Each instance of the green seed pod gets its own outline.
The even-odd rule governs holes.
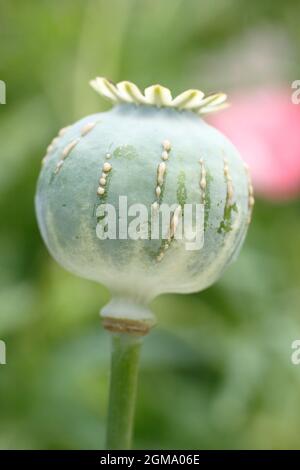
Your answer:
[[[43,238],[52,256],[64,267],[75,274],[104,284],[112,291],[114,300],[102,313],[109,318],[152,321],[152,316],[146,307],[140,308],[139,304],[145,305],[158,294],[169,292],[188,293],[204,289],[216,281],[238,253],[249,225],[254,199],[248,170],[233,145],[219,132],[201,119],[201,115],[223,107],[226,96],[220,93],[205,96],[201,91],[189,90],[173,99],[169,90],[158,85],[146,89],[144,96],[133,83],[124,82],[114,85],[101,77],[90,83],[97,91],[115,103],[110,111],[89,116],[60,131],[48,148],[39,179],[36,197],[36,208],[39,225]],[[129,226],[135,211],[135,204],[143,205],[155,218],[164,204],[172,207],[166,237],[151,238],[145,236],[145,229],[150,233],[153,218],[145,222],[143,236],[139,239],[129,238],[124,227]],[[199,204],[203,206],[203,246],[199,249],[187,249],[186,240],[176,239],[175,235],[179,220],[182,225],[185,217],[185,206]],[[106,203],[116,208],[116,237],[108,225],[103,208]],[[120,201],[130,209],[128,217],[121,217]]]

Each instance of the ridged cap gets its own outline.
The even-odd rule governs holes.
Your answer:
[[[189,110],[201,115],[222,109],[228,106],[226,102],[227,96],[225,93],[219,92],[206,95],[200,90],[192,89],[185,91],[173,98],[169,89],[157,84],[148,87],[142,92],[134,83],[127,81],[123,81],[116,84],[103,77],[97,77],[90,81],[90,85],[101,95],[110,100],[113,104],[130,103],[139,105],[143,105],[174,108],[182,110]]]

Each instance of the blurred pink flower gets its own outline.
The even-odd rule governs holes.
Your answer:
[[[300,105],[292,104],[291,95],[293,90],[279,89],[262,89],[254,91],[239,93],[233,96],[231,100],[231,107],[209,118],[209,122],[224,133],[236,146],[244,159],[250,167],[253,183],[257,193],[272,199],[285,199],[296,196],[300,191]]]

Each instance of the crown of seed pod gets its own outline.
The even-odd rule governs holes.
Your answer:
[[[125,318],[132,331],[140,320],[149,325],[153,320],[151,312],[144,305],[159,293],[174,292],[185,293],[202,290],[217,280],[227,266],[236,256],[244,239],[251,216],[254,201],[249,172],[234,146],[219,132],[201,119],[202,115],[217,110],[226,105],[226,95],[219,93],[207,95],[198,90],[188,90],[173,99],[169,90],[159,85],[148,87],[143,94],[134,83],[122,82],[115,85],[101,77],[91,81],[92,87],[115,104],[110,111],[89,116],[61,130],[48,147],[39,179],[36,197],[36,210],[42,236],[51,254],[64,267],[75,274],[105,284],[113,294],[113,301],[102,311],[108,327],[118,329],[117,322]],[[118,225],[119,196],[126,196],[128,207],[136,203],[145,205],[152,214],[158,212],[163,203],[174,206],[170,219],[168,235],[163,239],[130,239],[123,236],[115,239],[99,237],[104,217],[99,210],[106,202],[116,207]],[[202,204],[204,208],[204,246],[198,250],[187,250],[184,242],[175,238],[178,222],[184,218],[185,204]]]

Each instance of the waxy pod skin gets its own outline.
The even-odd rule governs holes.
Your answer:
[[[235,148],[227,138],[203,120],[202,115],[225,106],[226,95],[219,93],[206,96],[199,90],[189,90],[173,99],[169,90],[158,85],[147,88],[143,94],[132,82],[122,82],[116,85],[103,78],[97,78],[90,83],[99,92],[115,104],[110,111],[90,115],[61,130],[48,147],[39,178],[36,196],[36,212],[42,236],[52,256],[66,269],[77,275],[104,284],[112,292],[113,300],[102,312],[105,317],[128,318],[134,321],[140,319],[151,322],[152,315],[146,306],[156,295],[169,292],[187,293],[203,290],[216,281],[239,252],[248,228],[254,203],[253,192],[248,169]],[[135,204],[143,204],[152,215],[158,213],[164,203],[174,207],[170,221],[169,235],[167,239],[101,239],[99,233],[103,219],[98,207],[108,204],[115,206],[119,228],[120,196],[123,204],[126,198],[127,208]],[[179,220],[184,221],[184,208],[186,204],[203,204],[203,245],[201,249],[187,249],[185,240],[176,239],[175,234]]]

